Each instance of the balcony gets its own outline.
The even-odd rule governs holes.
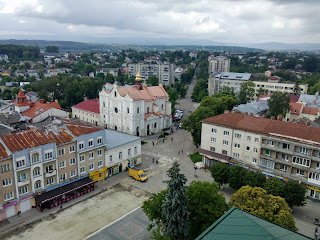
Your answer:
[[[292,153],[296,156],[302,157],[305,158],[310,158],[308,159],[312,158],[312,156],[308,154],[306,154],[302,152],[295,151]]]
[[[314,185],[320,186],[320,181],[318,180],[308,178],[308,183],[310,183]]]
[[[52,170],[52,171],[45,173],[45,177],[48,178],[53,176],[57,174],[57,171],[56,170]]]
[[[18,182],[18,187],[19,187],[30,184],[30,179],[24,179],[26,180],[22,180]]]

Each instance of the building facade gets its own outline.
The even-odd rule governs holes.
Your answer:
[[[102,129],[81,124],[75,123],[57,121],[48,126],[43,130],[30,130],[19,133],[11,134],[0,137],[0,163],[1,171],[0,178],[2,182],[0,188],[1,192],[0,197],[0,220],[2,220],[28,210],[35,206],[41,210],[45,207],[54,207],[92,190],[94,182],[106,179],[106,178],[135,166],[141,162],[141,138],[125,134],[110,130]]]
[[[208,90],[209,96],[218,93],[223,89],[227,87],[228,88],[232,89],[234,93],[240,93],[241,84],[246,81],[252,81],[252,76],[250,73],[245,73],[223,72],[218,72],[210,75],[208,83]],[[279,82],[279,80],[269,80],[267,81],[253,81],[255,85],[254,89],[257,97],[258,96],[258,92],[260,88],[268,90],[269,93],[272,93],[276,91],[285,92],[292,94],[294,93],[294,89],[295,83]],[[306,93],[308,90],[308,84],[299,84],[300,90],[302,93]]]
[[[101,125],[100,118],[100,114],[99,99],[91,99],[87,100],[86,98],[86,100],[74,106],[72,106],[72,116],[81,120],[87,122],[97,125]]]
[[[320,196],[320,129],[311,127],[305,124],[280,121],[240,114],[232,112],[233,113],[225,113],[202,121],[202,126],[201,147],[199,151],[202,156],[205,167],[209,168],[216,162],[221,162],[229,164],[237,163],[248,168],[262,173],[270,177],[277,177],[286,181],[292,180],[298,181],[306,187],[308,197],[319,200]]]
[[[133,135],[142,136],[148,135],[159,132],[170,127],[172,123],[171,112],[171,104],[169,101],[169,97],[162,85],[149,87],[141,83],[142,79],[140,74],[137,74],[135,86],[120,86],[108,84],[105,85],[99,94],[100,106],[100,118],[101,124],[108,128]]]
[[[211,58],[207,61],[209,61],[209,65],[208,69],[209,75],[213,73],[220,72],[230,72],[230,65],[231,59],[228,58],[224,56],[219,56]]]
[[[142,81],[148,80],[147,79],[151,76],[157,76],[159,80],[159,82],[163,85],[174,83],[174,64],[167,64],[163,63],[159,64],[145,64],[141,63],[137,64],[130,63],[128,66],[128,75],[131,76],[136,76],[138,73],[142,75],[141,76]]]

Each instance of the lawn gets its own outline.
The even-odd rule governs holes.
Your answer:
[[[202,157],[198,152],[194,152],[196,153],[190,154],[190,158],[193,163],[200,162],[202,161]]]

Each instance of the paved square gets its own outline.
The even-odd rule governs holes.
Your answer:
[[[138,234],[142,232],[144,229],[142,228],[130,221],[130,222],[124,225],[117,230],[117,232],[118,232],[122,235],[128,239],[132,239],[134,237]]]

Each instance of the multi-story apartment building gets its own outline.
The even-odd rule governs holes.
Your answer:
[[[148,87],[144,84],[141,84],[141,75],[137,73],[135,86],[119,86],[115,84],[106,84],[99,94],[101,124],[108,128],[115,129],[115,130],[133,135],[142,136],[148,135],[155,133],[161,132],[162,130],[170,127],[172,122],[171,113],[171,105],[168,94],[161,85]]]
[[[164,63],[160,64],[145,64],[141,63],[137,64],[130,63],[128,66],[128,72],[129,76],[135,76],[139,73],[141,76],[142,81],[146,81],[150,76],[157,76],[159,80],[159,83],[165,85],[169,84],[174,83],[174,64],[169,64]]]
[[[320,129],[311,127],[304,124],[269,119],[257,117],[232,112],[222,114],[202,121],[202,125],[201,148],[198,150],[203,157],[203,164],[209,169],[216,161],[227,163],[237,163],[251,169],[254,169],[268,176],[281,178],[285,181],[292,180],[298,181],[305,185],[307,189],[307,195],[312,198],[320,200],[320,133]]]
[[[209,96],[218,93],[225,87],[231,88],[235,94],[240,92],[241,84],[245,81],[252,81],[252,76],[250,73],[245,73],[223,72],[217,72],[210,75],[208,83],[208,90]],[[295,83],[279,82],[279,79],[275,80],[270,79],[267,81],[253,81],[255,85],[254,90],[257,95],[260,88],[267,89],[270,94],[276,91],[286,92],[292,94],[294,93],[294,89]],[[300,89],[302,93],[306,93],[308,89],[308,84],[299,84]]]
[[[209,75],[213,73],[220,72],[230,72],[230,65],[231,59],[228,58],[224,56],[219,56],[211,58],[208,59],[209,63],[209,65],[208,69]]]
[[[0,163],[1,171],[0,178],[2,181],[0,199],[0,221],[21,212],[27,211],[32,207],[36,207],[40,209],[54,207],[81,195],[94,189],[93,183],[134,166],[141,162],[141,143],[139,137],[129,135],[110,130],[103,129],[76,123],[56,121],[57,122],[48,126],[43,130],[30,130],[19,133],[11,134],[0,137]],[[111,155],[116,155],[110,160],[110,158]],[[119,158],[115,157],[118,153]]]

